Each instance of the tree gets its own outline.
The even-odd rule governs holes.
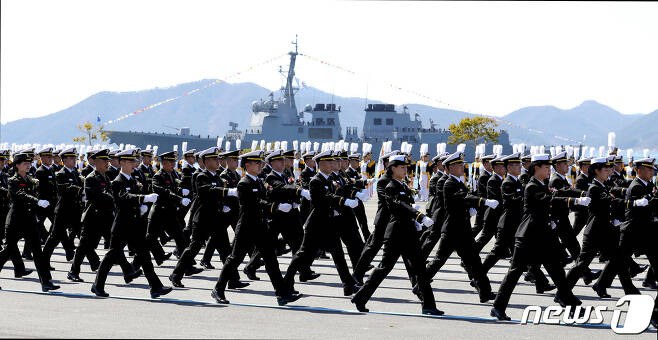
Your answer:
[[[458,124],[451,124],[448,128],[452,136],[449,137],[448,145],[459,144],[471,141],[477,146],[478,141],[485,142],[497,142],[501,132],[494,131],[497,126],[496,121],[492,118],[477,116],[472,118],[467,117],[462,119]]]
[[[100,141],[104,142],[108,140],[108,133],[104,131],[103,126],[101,125],[95,126],[91,122],[86,122],[76,127],[85,135],[73,138],[73,141],[85,143],[86,142],[91,146],[93,141]]]

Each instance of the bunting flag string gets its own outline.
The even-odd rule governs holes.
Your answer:
[[[139,109],[135,111],[123,114],[116,118],[105,122],[101,125],[105,126],[122,120],[152,109],[167,103],[171,102],[200,91],[224,81],[241,75],[248,72],[253,70],[261,66],[271,63],[276,60],[285,56],[288,54],[283,54],[278,56],[271,58],[257,64],[250,66],[244,70],[239,72],[235,72],[225,77],[224,76],[224,80],[218,79],[211,82],[203,86],[189,91],[182,94],[178,96],[166,99]]]
[[[470,110],[458,107],[434,97],[429,96],[413,90],[397,86],[391,83],[387,83],[387,86],[395,90],[401,91],[429,100],[449,108],[469,113],[483,116],[494,119],[497,122],[510,126],[526,130],[533,133],[544,135],[548,135],[559,140],[580,144],[582,141],[567,137],[555,135],[549,132],[528,127],[524,125],[511,122],[501,119],[495,116],[474,112]],[[356,76],[360,75],[365,76],[365,75],[343,67],[339,66],[309,55],[300,53],[299,55],[307,59]]]

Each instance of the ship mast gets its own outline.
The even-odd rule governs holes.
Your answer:
[[[286,101],[291,107],[296,109],[296,103],[295,105],[293,82],[295,73],[294,72],[296,57],[298,54],[298,49],[297,34],[295,40],[295,41],[291,43],[295,46],[295,50],[288,53],[290,56],[290,61],[286,85],[284,92],[285,103]]]

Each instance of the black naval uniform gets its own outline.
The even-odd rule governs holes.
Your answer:
[[[580,206],[575,208],[575,215],[573,227],[575,235],[578,235],[586,225],[588,221],[588,208]],[[576,179],[574,187],[579,190],[586,191],[589,189],[590,180],[588,176],[583,172],[581,172]]]
[[[307,165],[301,172],[300,177],[301,183],[301,187],[308,190],[310,182],[312,178],[317,172],[315,168],[311,168]],[[310,211],[311,204],[309,200],[302,197],[300,207],[300,215],[302,224],[304,224],[309,215]]]
[[[390,212],[390,219],[387,225],[384,237],[383,254],[381,262],[375,269],[363,286],[354,296],[352,300],[358,307],[365,305],[377,288],[394,267],[399,257],[403,254],[409,259],[411,274],[416,277],[416,285],[421,296],[423,311],[430,310],[436,311],[435,299],[429,281],[424,274],[424,262],[421,257],[419,240],[415,223],[421,223],[426,216],[412,207],[414,203],[413,194],[407,185],[395,179],[391,179],[385,189],[385,200]]]
[[[66,254],[67,261],[73,260],[74,252],[74,248],[73,239],[66,233],[68,228],[72,234],[79,228],[82,213],[81,198],[84,185],[80,176],[76,169],[70,170],[65,167],[56,173],[56,177],[58,188],[58,200],[54,211],[55,215],[50,234],[43,248],[43,256],[48,264],[56,246],[61,242]]]
[[[344,295],[348,296],[354,293],[356,282],[349,272],[340,240],[339,231],[336,230],[337,222],[341,220],[337,218],[338,213],[337,209],[344,204],[346,198],[335,194],[336,189],[329,176],[319,171],[310,181],[309,188],[311,199],[311,212],[304,226],[304,235],[301,247],[294,255],[284,277],[285,284],[293,291],[294,277],[300,268],[309,267],[319,250],[323,249],[330,253],[344,287]]]
[[[110,247],[100,264],[92,290],[96,295],[107,296],[104,287],[107,276],[113,265],[120,262],[126,245],[131,244],[135,254],[135,263],[142,268],[151,289],[151,296],[154,298],[168,293],[171,289],[164,287],[154,270],[145,239],[146,231],[145,225],[140,222],[141,216],[140,207],[143,203],[144,195],[138,194],[140,190],[136,178],[132,176],[128,177],[121,172],[111,183],[116,209],[116,214],[113,221]],[[130,277],[138,276],[137,274]]]
[[[559,207],[554,207],[552,217],[557,226],[555,230],[562,242],[563,248],[567,249],[573,259],[577,258],[580,252],[580,247],[573,228],[569,219],[569,208]],[[551,176],[549,183],[549,188],[555,189],[555,195],[559,197],[575,197],[575,198],[584,196],[587,192],[578,189],[572,188],[564,176],[556,173]]]
[[[348,256],[353,267],[358,263],[360,255],[364,247],[364,242],[359,233],[359,229],[353,209],[344,205],[337,207],[339,214],[337,217],[338,222],[337,225],[340,239],[346,245]],[[331,173],[330,178],[339,186],[336,190],[336,194],[343,197],[356,200],[355,195],[360,189],[366,188],[362,184],[359,188],[351,181],[347,179],[342,171]]]
[[[38,229],[40,233],[40,239],[46,240],[47,235],[44,223],[47,217],[50,221],[52,226],[54,219],[54,209],[57,202],[57,182],[55,178],[55,174],[54,167],[47,167],[43,164],[35,171],[35,178],[39,181],[38,190],[38,198],[42,200],[46,200],[50,202],[50,205],[46,208],[37,207]]]
[[[157,239],[165,230],[168,235],[174,239],[177,251],[181,254],[187,245],[187,241],[184,237],[182,231],[184,229],[178,214],[178,209],[182,207],[181,199],[183,199],[182,190],[179,186],[173,170],[170,174],[164,170],[160,170],[152,176],[151,187],[154,193],[158,194],[158,199],[153,205],[149,212],[148,219],[146,239],[149,249],[153,254],[155,262],[159,265],[163,263],[168,257],[159,243]]]
[[[638,290],[633,286],[628,269],[625,265],[619,249],[619,236],[617,228],[613,227],[611,212],[614,205],[625,205],[626,201],[620,198],[613,198],[604,184],[595,179],[590,184],[587,196],[591,198],[591,202],[588,208],[589,214],[583,237],[583,246],[574,266],[567,274],[567,281],[573,287],[584,272],[589,270],[588,266],[599,251],[604,252],[609,260],[599,278],[599,282],[610,282],[617,274],[626,294],[639,294]],[[593,287],[601,296],[604,291],[596,283]]]
[[[559,197],[553,196],[546,184],[532,176],[525,188],[524,195],[523,217],[515,235],[515,246],[509,270],[502,282],[493,305],[497,311],[504,314],[512,293],[521,275],[525,271],[529,264],[543,264],[559,290],[555,296],[561,304],[579,304],[579,300],[573,295],[567,281],[557,253],[559,248],[559,242],[550,224],[551,220],[550,212],[552,206],[557,206],[567,208],[571,207],[576,203],[574,198]]]
[[[502,209],[487,207],[485,210],[483,218],[483,227],[481,232],[476,241],[476,249],[479,253],[489,241],[493,238],[496,233],[498,224]],[[501,187],[503,180],[499,175],[494,172],[487,182],[486,188],[487,194],[486,198],[497,200],[498,202],[502,202]]]
[[[284,285],[275,251],[275,241],[267,229],[266,216],[278,208],[278,204],[267,201],[266,190],[260,179],[248,174],[239,181],[237,188],[240,207],[240,213],[236,228],[232,251],[223,267],[216,284],[213,293],[225,300],[223,293],[230,279],[235,276],[235,272],[249,250],[255,245],[263,260],[272,285],[278,298],[285,298],[291,295]]]
[[[444,197],[445,219],[443,224],[437,252],[434,258],[427,267],[427,278],[431,280],[453,252],[457,251],[467,270],[473,278],[475,286],[479,293],[481,303],[491,299],[491,288],[489,280],[484,270],[478,253],[476,249],[470,226],[470,219],[469,208],[483,207],[486,199],[469,194],[466,186],[460,179],[453,175],[449,175],[444,185]]]
[[[434,200],[432,202],[432,208],[431,217],[435,223],[424,232],[421,237],[421,253],[425,261],[427,259],[441,237],[441,231],[445,216],[444,198],[443,189],[445,182],[449,177],[449,173],[437,172],[438,176],[433,176],[435,179],[435,183],[433,187],[435,194]]]
[[[359,224],[361,231],[364,240],[368,240],[370,236],[370,232],[368,228],[368,224],[365,209],[363,202],[359,200],[358,205],[354,210],[354,213]],[[354,169],[350,166],[344,172],[347,177],[358,181],[362,180],[361,176],[358,170]]]
[[[484,166],[480,175],[477,180],[477,186],[475,194],[479,197],[483,199],[487,199],[487,184],[489,180],[492,176],[492,173],[484,169]],[[477,236],[484,227],[484,215],[487,209],[487,206],[480,206],[476,208],[477,211],[474,224],[472,230],[473,236]]]
[[[2,247],[1,243],[4,238],[5,230],[5,223],[7,214],[9,210],[10,204],[10,196],[8,186],[8,177],[5,169],[0,168],[0,247]]]
[[[37,203],[39,200],[37,197],[37,182],[27,174],[25,178],[20,176],[17,170],[14,175],[8,179],[8,193],[11,204],[6,218],[5,231],[5,248],[0,251],[0,270],[3,268],[7,260],[11,259],[14,266],[14,270],[15,276],[20,277],[30,273],[26,270],[19,251],[17,243],[21,237],[26,240],[25,245],[32,247],[30,248],[43,290],[51,290],[47,287],[52,287],[50,280],[52,279],[48,264],[42,254],[38,234],[36,214]]]
[[[194,262],[194,258],[207,241],[211,234],[223,231],[216,230],[219,228],[226,232],[224,226],[221,225],[220,220],[225,200],[229,197],[228,192],[229,188],[224,187],[224,183],[217,172],[213,174],[210,170],[204,170],[195,176],[196,197],[197,205],[190,219],[191,223],[191,241],[182,253],[174,270],[171,276],[172,282],[176,285],[180,285],[179,281],[183,276],[191,270]]]
[[[78,247],[75,252],[72,265],[69,274],[69,279],[75,281],[79,281],[80,267],[85,256],[88,258],[92,271],[96,271],[100,264],[100,260],[95,250],[99,243],[101,237],[105,234],[107,230],[111,230],[115,214],[114,198],[112,189],[111,182],[107,176],[95,170],[85,178],[84,186],[87,199],[85,209],[82,216],[82,226],[80,242]],[[129,275],[135,271],[121,251],[121,253],[117,260],[124,274],[124,279],[130,282]],[[110,236],[107,239],[109,247]]]
[[[209,265],[215,250],[216,249],[223,264],[231,252],[231,245],[228,234],[227,229],[230,226],[235,230],[239,215],[239,202],[237,197],[225,197],[224,204],[231,210],[226,213],[222,212],[219,222],[219,227],[213,229],[204,251],[202,264]],[[240,178],[238,173],[227,168],[219,175],[223,182],[223,186],[227,188],[237,188]]]

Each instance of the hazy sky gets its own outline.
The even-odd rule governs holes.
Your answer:
[[[500,116],[525,106],[550,104],[562,108],[569,108],[591,98],[624,113],[647,113],[658,108],[658,3],[485,3],[463,2],[366,2],[133,1],[51,1],[1,0],[1,122],[44,115],[69,107],[99,91],[130,91],[167,86],[208,78],[221,78],[291,50],[290,41],[299,33],[299,51],[360,73],[352,75],[300,57],[297,69],[299,79],[314,87],[343,96],[358,96],[396,103],[420,103],[444,107],[436,102],[390,88],[389,84],[426,95],[463,110]],[[273,89],[280,86],[281,78],[276,72],[278,65],[287,66],[287,57],[230,81],[251,81]]]

